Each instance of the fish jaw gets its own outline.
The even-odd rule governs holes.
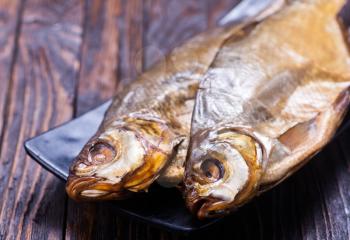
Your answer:
[[[231,209],[227,209],[226,206],[230,203],[221,199],[212,197],[213,196],[207,197],[201,197],[196,193],[197,192],[193,190],[188,192],[187,191],[186,200],[186,205],[189,210],[193,213],[197,215],[198,219],[203,220],[207,219],[208,218],[215,218],[222,217],[229,214],[233,210]]]
[[[148,188],[159,175],[159,173],[167,163],[173,149],[172,144],[174,136],[171,131],[164,122],[149,119],[133,118],[128,117],[120,121],[115,121],[102,131],[95,135],[85,146],[72,165],[66,187],[66,191],[70,197],[76,200],[116,200],[126,198],[136,192],[147,191]]]
[[[258,184],[263,172],[266,155],[266,150],[259,138],[248,129],[225,127],[214,130],[205,130],[198,134],[195,134],[190,145],[190,150],[186,165],[186,172],[184,184],[185,188],[184,193],[187,207],[201,219],[222,216],[228,214],[252,198],[257,192]]]
[[[88,201],[103,200],[124,199],[130,197],[131,193],[122,189],[120,185],[115,184],[115,185],[108,183],[103,183],[104,179],[95,177],[86,177],[70,176],[66,185],[66,191],[70,197],[76,201]]]

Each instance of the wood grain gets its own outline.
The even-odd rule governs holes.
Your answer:
[[[13,239],[17,238],[26,239],[39,239],[60,238],[62,234],[62,226],[65,220],[65,201],[64,184],[46,171],[28,157],[23,148],[23,141],[30,137],[48,129],[71,118],[73,110],[72,106],[77,73],[78,73],[82,17],[82,4],[77,0],[48,2],[44,0],[27,0],[21,18],[22,23],[18,40],[17,55],[13,68],[14,69],[8,94],[7,111],[5,117],[8,124],[4,131],[0,161],[1,166],[0,171],[2,181],[0,183],[1,208],[0,213],[0,238]]]
[[[84,28],[83,33],[81,63],[78,86],[76,96],[77,101],[75,106],[77,116],[87,111],[91,108],[95,107],[114,95],[118,83],[117,79],[118,65],[119,44],[120,28],[119,28],[121,16],[123,9],[120,0],[108,0],[104,1],[92,0],[86,0],[84,10]]]
[[[205,29],[207,25],[207,5],[206,1],[184,0],[175,1],[175,0],[168,1],[158,0],[145,0],[145,19],[144,24],[145,28],[144,45],[145,52],[144,57],[144,67],[147,69],[166,55],[170,50],[184,42],[186,40]]]
[[[203,232],[188,236],[171,233],[118,215],[113,208],[113,203],[75,203],[66,197],[63,183],[47,172],[25,155],[22,145],[24,140],[82,113],[111,97],[116,91],[132,81],[143,71],[162,58],[173,48],[192,36],[208,28],[213,27],[219,18],[239,1],[235,0],[101,0],[0,0],[0,115],[0,229],[0,239],[170,239],[350,239],[350,131],[345,132],[341,137],[325,148],[323,152],[283,184],[257,198],[221,223]],[[345,11],[346,21],[350,19],[349,11]]]
[[[1,84],[0,93],[0,144],[2,141],[3,135],[3,131],[7,124],[6,121],[5,115],[8,110],[7,109],[8,96],[7,93],[10,88],[10,77],[13,70],[13,64],[16,54],[16,50],[18,33],[18,29],[20,25],[20,16],[22,9],[23,4],[21,0],[1,0],[0,3],[0,69],[0,80]],[[1,146],[0,151],[1,153]]]

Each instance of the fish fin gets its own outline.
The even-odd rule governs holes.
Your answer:
[[[304,122],[298,124],[289,130],[279,137],[279,142],[283,144],[286,148],[290,150],[291,152],[298,148],[302,145],[308,140],[312,138],[315,138],[318,130],[316,123],[317,125],[316,118],[311,119],[311,120]]]
[[[279,142],[291,152],[284,155],[280,155],[281,159],[276,159],[276,161],[271,161],[271,164],[267,166],[267,168],[262,178],[261,185],[262,183],[261,191],[266,191],[282,181],[292,174],[306,163],[316,154],[320,151],[320,149],[328,143],[336,131],[341,122],[344,117],[350,103],[350,87],[341,92],[330,108],[323,112],[313,119],[298,124],[279,137]],[[269,156],[273,156],[273,152],[272,154]]]

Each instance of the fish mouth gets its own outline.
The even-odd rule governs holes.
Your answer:
[[[230,203],[218,197],[215,197],[211,195],[207,196],[202,196],[197,192],[195,188],[192,188],[187,191],[185,191],[184,196],[187,208],[195,215],[196,215],[199,220],[203,220],[211,218],[220,218],[227,215],[232,211],[232,207],[229,208]]]
[[[199,220],[203,220],[211,218],[220,218],[229,214],[232,210],[233,209],[227,210],[229,209],[226,209],[228,203],[225,201],[211,196],[205,197],[195,196],[197,197],[186,197],[186,205],[191,212],[198,217]]]
[[[126,191],[119,185],[106,183],[101,179],[94,177],[73,177],[73,176],[68,179],[66,186],[66,191],[69,196],[73,199],[77,201],[92,201],[109,200],[118,199],[122,200],[130,196],[133,192]]]

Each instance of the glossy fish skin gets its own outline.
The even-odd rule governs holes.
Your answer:
[[[187,141],[194,101],[199,81],[211,63],[223,41],[240,28],[234,27],[217,29],[200,35],[192,39],[183,45],[173,50],[171,54],[154,67],[140,76],[137,80],[122,91],[118,93],[106,114],[104,120],[95,136],[88,142],[74,162],[70,169],[70,173],[66,187],[67,195],[76,200],[99,200],[122,199],[127,197],[134,192],[146,191],[149,186],[163,173],[162,180],[167,185],[177,185],[182,179],[183,169],[181,165],[184,161],[187,148]],[[162,173],[166,166],[168,171]]]
[[[245,28],[245,36],[238,38],[231,38],[225,42],[201,83],[197,94],[191,129],[191,138],[186,166],[185,187],[185,197],[188,208],[201,219],[226,215],[233,211],[261,192],[273,187],[301,167],[330,140],[341,121],[349,105],[350,69],[349,49],[336,15],[344,4],[342,0],[292,0],[279,12],[258,25]]]

